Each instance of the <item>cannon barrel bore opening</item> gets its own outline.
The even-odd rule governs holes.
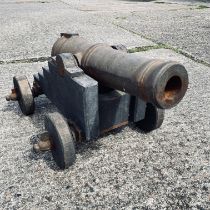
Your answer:
[[[163,68],[154,68],[155,70],[152,74],[148,73],[148,78],[144,82],[144,84],[148,84],[150,80],[154,84],[151,86],[147,86],[147,92],[151,97],[149,100],[157,106],[157,107],[165,109],[171,108],[178,104],[181,101],[185,94],[187,90],[188,84],[188,75],[186,70],[184,66],[176,62],[171,61],[165,62],[162,67]],[[151,96],[149,93],[153,88],[153,93]]]
[[[175,100],[173,99],[176,98],[179,93],[180,95],[180,93],[182,86],[182,82],[180,78],[181,77],[176,76],[174,76],[170,78],[167,83],[165,87],[164,94],[164,99],[167,103],[168,102]]]

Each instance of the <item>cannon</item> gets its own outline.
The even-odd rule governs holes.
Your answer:
[[[184,66],[177,62],[143,57],[135,53],[128,53],[126,47],[122,45],[93,44],[88,42],[77,34],[62,33],[60,38],[54,43],[48,65],[42,68],[34,77],[33,87],[31,87],[26,77],[22,76],[13,78],[14,87],[11,92],[6,98],[7,100],[18,101],[21,110],[24,115],[29,115],[34,113],[35,107],[34,98],[42,94],[46,95],[59,111],[45,116],[45,127],[46,131],[40,137],[40,141],[33,147],[37,151],[51,150],[54,160],[61,169],[66,169],[74,163],[76,158],[75,145],[77,142],[94,140],[103,134],[131,123],[135,124],[139,129],[145,132],[149,132],[160,127],[164,119],[164,110],[171,108],[178,104],[185,95],[188,85],[188,75]]]

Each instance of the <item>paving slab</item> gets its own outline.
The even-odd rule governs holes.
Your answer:
[[[1,26],[0,43],[0,61],[9,60],[34,58],[50,56],[52,46],[61,32],[79,33],[80,35],[85,37],[89,40],[95,42],[105,42],[111,44],[123,44],[129,47],[137,46],[154,45],[154,43],[139,36],[131,33],[112,24],[105,19],[100,18],[101,15],[93,13],[90,14],[84,11],[75,10],[71,5],[58,1],[12,1],[8,3],[4,2],[0,2],[0,15],[1,17],[0,22]]]
[[[123,13],[138,11],[143,11],[148,10],[152,12],[158,10],[162,10],[173,9],[175,6],[177,9],[181,9],[188,8],[186,4],[179,3],[181,4],[170,2],[166,2],[166,4],[160,4],[162,1],[157,2],[148,0],[147,1],[141,0],[109,0],[105,1],[101,0],[88,0],[90,1],[81,0],[76,2],[73,0],[62,0],[62,2],[64,2],[68,5],[77,10],[89,12],[101,12],[114,13],[118,12]]]
[[[1,167],[0,174],[0,205],[2,209],[113,209],[208,209],[210,203],[209,192],[210,185],[209,166],[209,149],[210,123],[209,119],[210,101],[210,68],[192,61],[185,57],[168,50],[151,50],[140,54],[151,57],[175,60],[184,64],[189,73],[190,85],[187,93],[182,102],[176,107],[166,111],[165,120],[161,128],[148,134],[141,133],[135,126],[127,126],[120,132],[113,132],[92,143],[80,145],[77,149],[77,160],[75,165],[64,171],[60,171],[56,166],[49,152],[37,154],[32,151],[32,143],[37,140],[36,134],[44,130],[43,119],[45,114],[57,110],[44,96],[36,99],[36,113],[28,118],[22,115],[16,103],[6,102],[3,96],[7,94],[12,84],[12,76],[26,74],[32,82],[32,76],[44,63],[24,64],[16,64],[0,65],[0,88],[1,92],[0,105],[0,148],[0,163]]]
[[[131,0],[109,0],[105,2],[101,0],[92,0],[88,1],[82,0],[76,3],[72,0],[64,0],[62,1],[76,10],[83,11],[90,14],[94,13],[99,15],[100,18],[120,26],[129,31],[133,31],[134,34],[139,34],[158,43],[161,43],[173,46],[187,52],[198,59],[203,60],[210,63],[210,52],[209,50],[210,46],[209,42],[210,38],[210,29],[209,25],[210,19],[210,2],[206,1],[200,1],[188,0],[190,1],[177,0],[153,1],[147,2]]]
[[[125,16],[124,14],[118,17],[115,16],[115,23],[121,26],[126,29],[133,31],[134,33],[138,33],[151,39],[157,43],[163,43],[186,51],[190,54],[197,58],[205,61],[210,63],[210,50],[209,52],[210,44],[210,24],[210,8],[200,7],[198,4],[196,7],[192,7],[192,5],[189,5],[188,8],[176,8],[177,4],[173,4],[174,8],[168,8],[168,10],[157,10],[151,13],[150,9],[145,7],[145,11],[138,11],[134,12],[130,15]],[[159,5],[160,8],[164,3]]]

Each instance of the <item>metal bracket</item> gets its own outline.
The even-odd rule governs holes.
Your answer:
[[[77,33],[60,33],[61,38],[63,36],[67,38],[71,38],[73,36],[79,36],[79,34]]]
[[[128,50],[129,49],[125,48],[127,47],[121,44],[117,44],[119,45],[112,45],[111,47],[116,50],[123,51],[121,52],[126,52],[127,54]]]

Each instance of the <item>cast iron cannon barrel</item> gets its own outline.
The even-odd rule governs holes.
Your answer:
[[[131,54],[118,50],[113,49],[111,46],[104,44],[90,44],[84,39],[78,36],[70,36],[63,34],[55,43],[52,49],[52,56],[55,56],[61,53],[72,53],[77,58],[78,64],[83,70],[87,74],[102,84],[108,87],[124,91],[132,95],[137,96],[143,100],[151,103],[160,108],[165,109],[170,108],[178,104],[185,95],[188,85],[188,75],[184,66],[177,62],[143,57],[136,53]]]

